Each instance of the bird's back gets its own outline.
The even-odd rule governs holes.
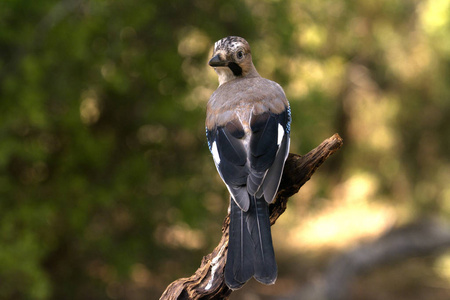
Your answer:
[[[224,126],[229,120],[233,119],[233,115],[239,116],[240,119],[248,121],[252,114],[257,115],[269,111],[275,114],[283,112],[289,105],[284,92],[280,85],[273,81],[257,76],[259,77],[249,77],[239,78],[221,85],[212,95],[208,102],[207,109],[206,128],[211,129],[217,126]],[[244,114],[250,114],[245,118]]]

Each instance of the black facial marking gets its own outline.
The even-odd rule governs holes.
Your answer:
[[[237,64],[233,62],[230,62],[228,65],[228,66],[231,70],[235,76],[241,76],[242,74],[242,68]]]

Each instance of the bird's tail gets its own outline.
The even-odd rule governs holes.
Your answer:
[[[271,235],[268,205],[264,198],[257,198],[250,195],[250,205],[247,212],[242,211],[231,198],[229,240],[227,259],[225,270],[225,279],[227,286],[233,289],[238,289],[253,276],[260,282],[266,284],[273,284],[277,277],[277,269]]]

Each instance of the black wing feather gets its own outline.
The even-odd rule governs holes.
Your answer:
[[[246,162],[246,157],[247,157],[245,149],[240,139],[233,136],[230,132],[226,130],[227,129],[222,127],[218,129],[217,146],[221,159],[223,159],[234,165],[243,166]]]
[[[289,153],[289,136],[286,134],[283,138],[278,151],[277,155],[273,164],[267,173],[264,181],[262,189],[257,193],[257,197],[264,197],[269,204],[273,200],[278,190],[279,185],[282,175],[285,161]]]
[[[276,115],[268,113],[263,114],[252,117],[251,125],[252,135],[250,142],[250,151],[251,155],[250,160],[252,168],[257,171],[264,171],[268,169],[273,162],[277,149],[278,121],[277,123]]]
[[[247,184],[248,191],[252,195],[258,194],[259,198],[263,192],[261,188],[267,180],[273,181],[272,177],[280,176],[283,168],[286,157],[285,149],[288,149],[288,138],[282,140],[282,144],[278,145],[278,129],[280,125],[283,127],[284,135],[288,137],[289,115],[289,111],[286,110],[280,114],[266,113],[252,116],[251,124],[252,136],[250,142],[250,173],[248,177]],[[269,196],[272,193],[268,193],[265,198],[269,203],[274,198]],[[274,168],[281,171],[281,172],[270,172]],[[283,147],[283,143],[287,143],[287,147]],[[278,189],[278,180],[275,189]],[[268,179],[267,174],[272,174]],[[282,156],[281,159],[277,157]]]
[[[238,122],[234,121],[228,123],[227,126],[214,128],[211,130],[207,129],[207,136],[208,142],[211,152],[214,144],[216,145],[220,161],[216,166],[223,180],[226,184],[228,189],[238,205],[242,210],[247,211],[249,206],[249,199],[246,187],[245,187],[248,175],[248,167],[246,166],[247,158],[246,150],[240,139],[245,135],[242,127]]]

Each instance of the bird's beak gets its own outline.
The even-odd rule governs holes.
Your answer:
[[[220,55],[218,53],[217,55],[213,56],[210,60],[208,64],[212,67],[221,67],[228,66],[228,61],[224,60],[226,59],[221,59]]]

